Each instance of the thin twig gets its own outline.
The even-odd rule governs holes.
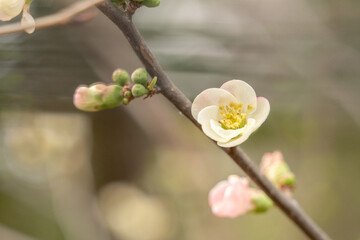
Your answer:
[[[171,102],[191,121],[199,128],[201,128],[197,121],[191,116],[191,103],[179,89],[171,82],[162,68],[147,46],[142,37],[131,20],[130,16],[120,9],[115,7],[109,0],[106,0],[101,4],[97,6],[124,34],[135,52],[144,65],[152,77],[157,76],[158,80],[157,84],[162,94]],[[326,233],[320,228],[316,224],[301,208],[294,199],[287,197],[279,190],[260,172],[258,168],[244,152],[240,147],[235,147],[231,148],[220,148],[225,152],[240,166],[243,170],[277,205],[310,239],[317,240],[330,240]]]
[[[83,15],[82,18],[74,18],[75,16],[88,9],[104,1],[105,0],[84,0],[72,4],[66,8],[56,13],[43,17],[35,19],[35,28],[37,29],[49,27],[58,25],[62,25],[72,23],[77,23],[87,21],[94,17],[94,14],[88,15]],[[0,27],[0,34],[6,34],[24,31],[29,25],[21,25],[21,23],[11,23],[13,24],[8,24]]]

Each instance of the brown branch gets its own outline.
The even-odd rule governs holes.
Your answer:
[[[152,54],[138,31],[132,21],[130,15],[120,9],[115,7],[109,0],[106,0],[101,4],[97,6],[124,34],[135,52],[144,65],[152,77],[157,76],[159,80],[157,84],[162,94],[171,102],[191,121],[199,128],[201,127],[191,114],[191,102],[185,96],[169,79],[156,59]],[[314,223],[312,219],[302,210],[295,200],[286,196],[279,190],[261,173],[257,167],[243,151],[240,147],[234,147],[232,148],[220,148],[225,152],[240,166],[243,170],[276,204],[299,228],[303,230],[306,235],[311,239],[316,240],[330,240],[326,233]]]
[[[74,3],[66,8],[56,13],[43,17],[35,19],[35,25],[36,29],[44,28],[59,25],[63,25],[71,23],[81,23],[89,20],[96,16],[94,13],[90,14],[84,14],[77,16],[79,14],[95,5],[100,3],[105,0],[85,0]],[[24,31],[29,26],[27,25],[22,26],[21,23],[11,23],[13,24],[8,24],[0,27],[0,34],[6,34]]]

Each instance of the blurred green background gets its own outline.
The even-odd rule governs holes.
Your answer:
[[[262,215],[244,215],[233,220],[216,218],[211,214],[207,201],[208,191],[219,181],[227,178],[229,174],[245,175],[235,164],[160,95],[144,101],[138,100],[125,107],[93,113],[82,113],[72,106],[72,95],[77,85],[110,80],[112,71],[119,66],[131,71],[141,65],[124,37],[111,22],[100,13],[96,18],[84,24],[39,30],[30,36],[24,33],[0,36],[0,240],[216,240],[255,239],[298,240],[307,238],[276,208]],[[243,79],[253,86],[259,96],[264,96],[270,100],[271,112],[266,122],[242,147],[258,164],[264,152],[281,150],[297,178],[295,197],[312,218],[334,239],[360,239],[360,189],[357,185],[360,180],[360,93],[360,1],[258,0],[221,1],[197,0],[163,0],[157,9],[140,8],[133,18],[149,46],[173,81],[191,100],[205,88],[216,87],[231,79]],[[33,16],[38,17],[57,11],[73,1],[48,1],[34,0],[31,10]]]

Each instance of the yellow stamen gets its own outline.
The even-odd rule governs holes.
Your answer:
[[[219,112],[223,119],[219,121],[219,122],[224,129],[231,129],[233,130],[241,128],[245,126],[247,122],[247,113],[242,113],[242,103],[236,103],[232,102],[228,104],[230,105],[220,105],[219,108]],[[247,108],[247,112],[253,109],[253,106],[249,104]]]

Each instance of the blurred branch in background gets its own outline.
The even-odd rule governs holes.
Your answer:
[[[83,13],[82,12],[104,1],[102,0],[84,0],[75,3],[57,13],[35,19],[35,23],[36,29],[44,28],[49,27],[60,25],[73,24],[77,24],[89,21],[98,14],[94,11]],[[23,26],[19,23],[14,23],[6,25],[0,27],[0,34],[6,34],[18,32],[25,30],[27,26]]]
[[[114,22],[127,38],[133,49],[144,65],[152,77],[157,76],[159,80],[157,85],[161,88],[161,93],[171,102],[190,120],[198,127],[200,126],[192,116],[190,111],[191,103],[179,89],[170,81],[160,65],[148,48],[142,37],[131,20],[132,15],[116,7],[109,1],[106,0],[97,7],[112,21]],[[325,240],[330,239],[324,231],[320,228],[313,221],[301,208],[294,200],[285,196],[261,174],[256,166],[246,154],[238,147],[232,148],[222,148],[244,171],[255,183],[259,185],[289,218],[295,222],[311,239],[320,240]]]

